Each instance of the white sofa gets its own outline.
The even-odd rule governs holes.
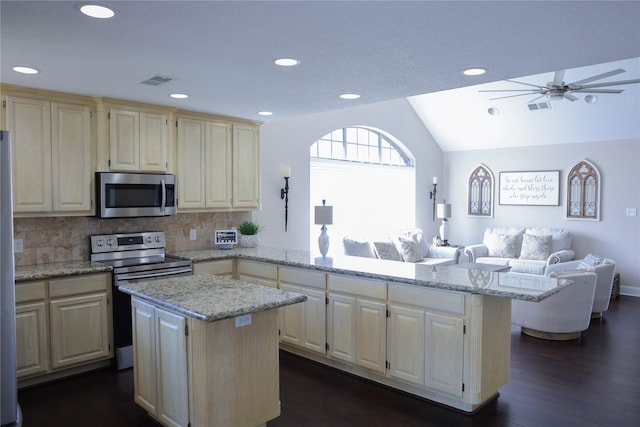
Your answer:
[[[550,276],[574,281],[573,284],[539,302],[535,302],[519,300],[512,300],[512,324],[520,326],[522,333],[539,338],[554,340],[567,340],[579,338],[582,331],[588,329],[591,318],[591,313],[596,287],[597,275],[592,272],[561,274],[555,272]]]
[[[536,227],[528,228],[506,227],[497,227],[485,229],[482,243],[468,246],[463,250],[471,262],[511,266],[511,272],[545,275],[548,266],[559,263],[570,261],[575,258],[575,253],[571,248],[571,234],[565,229]]]
[[[577,272],[583,271],[596,273],[598,275],[591,316],[593,318],[600,318],[603,312],[608,311],[616,268],[616,263],[612,259],[600,257],[596,255],[589,254],[584,259],[571,261],[558,264],[552,265],[547,268],[547,275],[562,273]]]
[[[416,263],[420,264],[445,266],[459,263],[460,250],[456,247],[446,246],[435,246],[428,244],[421,229],[413,228],[398,231],[395,236],[386,238],[369,240],[360,238],[348,237],[343,238],[344,251],[346,255]]]

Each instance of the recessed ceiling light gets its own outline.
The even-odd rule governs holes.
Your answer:
[[[494,116],[498,116],[500,113],[499,109],[498,109],[494,107],[489,107],[487,111],[489,115]]]
[[[14,68],[13,66],[13,71],[24,74],[36,74],[40,72],[37,69],[29,67],[21,66],[15,66]]]
[[[347,93],[339,95],[340,98],[348,100],[351,100],[360,98],[360,95],[358,94],[350,93]]]
[[[274,61],[275,63],[276,64],[280,66],[287,67],[299,65],[301,61],[297,59],[291,58],[279,58]]]
[[[90,17],[102,19],[111,18],[115,15],[114,11],[106,7],[102,6],[89,4],[90,5],[84,5],[79,9],[82,13]]]
[[[477,67],[479,68],[469,68],[464,70],[463,73],[464,75],[471,76],[475,76],[484,74],[488,71],[486,69]]]
[[[273,115],[273,113],[269,111],[262,111],[258,112],[259,115],[264,116],[269,116]]]
[[[178,99],[183,99],[188,98],[188,96],[187,94],[177,93],[172,93],[174,94],[170,94],[170,97]]]

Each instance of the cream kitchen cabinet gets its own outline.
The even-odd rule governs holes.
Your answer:
[[[187,361],[186,321],[185,317],[154,306],[136,298],[132,298],[132,321],[134,356],[134,401],[166,426],[188,426],[189,422]]]
[[[113,354],[112,348],[111,305],[111,273],[97,273],[61,277],[48,280],[16,282],[16,334],[19,386],[22,387],[109,365]]]
[[[333,358],[345,361],[384,374],[386,370],[386,300],[387,286],[385,282],[369,279],[356,278],[352,276],[329,274],[327,278],[327,282],[329,293],[329,301],[327,313],[328,343],[328,355]]]
[[[110,108],[109,115],[109,170],[114,171],[143,172],[166,172],[168,168],[168,130],[168,116],[163,113],[114,108]]]
[[[233,259],[225,259],[221,260],[214,260],[208,261],[194,262],[192,267],[193,269],[193,274],[212,274],[224,276],[233,278],[234,274],[234,265],[235,263]]]
[[[46,372],[49,368],[48,321],[46,302],[47,285],[46,281],[35,281],[37,282],[16,283],[16,333],[17,355],[17,374],[18,378]]]
[[[254,125],[212,121],[199,118],[179,117],[177,122],[178,166],[178,208],[185,210],[242,210],[259,208],[259,181],[260,177],[259,162],[259,146],[258,127]]]
[[[50,99],[21,97],[10,95],[5,98],[7,129],[12,132],[13,181],[14,212],[16,216],[67,215],[86,215],[92,213],[92,165],[91,106],[79,103],[50,101]]]
[[[464,294],[395,284],[390,284],[389,289],[390,310],[389,329],[389,374],[395,378],[459,397],[463,396],[463,354],[465,299]]]
[[[278,271],[278,287],[283,290],[295,292],[306,295],[307,299],[304,303],[287,306],[280,309],[280,342],[290,344],[324,355],[326,354],[326,273],[297,268],[279,266]]]
[[[252,283],[275,288],[278,286],[278,267],[274,264],[263,262],[239,259],[237,262],[237,279],[240,280]]]

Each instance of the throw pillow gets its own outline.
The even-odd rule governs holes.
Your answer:
[[[489,257],[510,258],[515,258],[517,251],[517,243],[518,235],[504,234],[494,234],[491,239],[487,241],[488,253]]]
[[[546,261],[550,255],[552,235],[540,236],[541,235],[524,234],[520,258],[521,259]]]
[[[604,258],[601,256],[589,253],[582,261],[582,263],[583,263],[590,266],[596,266],[602,264]]]
[[[424,238],[422,230],[418,228],[413,228],[411,229],[406,229],[398,231],[398,236],[403,238],[412,239],[417,242],[421,251],[421,254],[423,258],[427,257],[429,252],[429,244],[425,238]]]
[[[390,240],[385,241],[375,241],[373,242],[379,258],[381,259],[399,261],[404,261],[398,250],[395,244]]]
[[[399,239],[402,253],[402,257],[405,262],[410,262],[415,263],[423,260],[421,253],[420,248],[417,242],[411,239],[400,237]]]
[[[344,246],[346,255],[363,257],[372,258],[377,258],[371,245],[368,241],[352,239],[353,238],[344,237],[343,242]]]

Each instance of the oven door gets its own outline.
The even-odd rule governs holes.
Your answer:
[[[147,281],[192,275],[192,271],[191,267],[181,267],[168,270],[139,272],[118,274],[114,278],[113,301],[113,328],[115,351],[115,367],[119,370],[129,368],[133,366],[133,349],[131,295],[125,293],[118,290],[119,285],[124,282],[130,283],[138,281]]]

